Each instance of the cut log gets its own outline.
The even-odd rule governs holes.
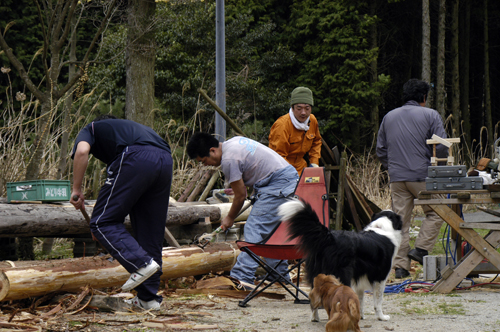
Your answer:
[[[89,234],[90,230],[80,211],[75,209],[72,205],[38,204],[0,204],[0,237],[69,237],[80,234]],[[196,223],[200,218],[210,217],[211,222],[216,222],[221,220],[221,212],[219,207],[206,205],[176,206],[169,206],[166,226],[185,225]],[[125,221],[125,225],[130,229],[130,221],[128,216]],[[92,211],[92,207],[85,207],[90,216]]]
[[[93,288],[102,288],[120,286],[127,280],[130,275],[116,260],[108,261],[109,256],[99,257],[26,262],[18,267],[2,267],[0,273],[0,301],[15,300],[44,295],[53,292],[60,291],[75,292],[87,285]],[[204,249],[195,246],[178,249],[164,249],[163,253],[162,280],[225,271],[229,271],[235,263],[239,251],[235,243],[215,243],[207,245]]]
[[[232,203],[226,203],[208,204],[205,202],[177,202],[175,206],[204,206],[217,207],[220,211],[220,219],[215,221],[212,219],[209,221],[212,223],[219,223],[223,218],[227,216],[231,207]],[[252,209],[252,205],[250,207],[237,217],[236,217],[235,221],[246,221]],[[243,206],[246,206],[251,200],[245,200]]]
[[[219,208],[220,210],[221,216],[221,220],[226,216],[227,216],[231,207],[232,203],[222,203],[218,204],[212,204],[208,206],[215,206]],[[246,221],[252,209],[252,205],[250,207],[237,217],[236,217],[235,221]],[[245,200],[243,206],[246,206],[250,201],[251,200]]]

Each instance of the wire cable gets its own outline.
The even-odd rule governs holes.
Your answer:
[[[408,279],[399,284],[390,285],[385,287],[385,289],[384,293],[399,293],[404,292],[405,287],[411,283],[411,279]]]

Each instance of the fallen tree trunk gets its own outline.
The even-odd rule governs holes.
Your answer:
[[[120,286],[127,280],[130,275],[116,260],[108,261],[109,256],[100,257],[24,262],[18,267],[9,267],[7,263],[2,263],[0,269],[0,301],[16,300],[44,295],[53,292],[65,291],[74,292],[87,285],[93,288],[102,288]],[[204,249],[195,246],[176,249],[164,249],[163,253],[162,280],[181,277],[198,275],[221,271],[229,271],[235,263],[239,250],[234,243],[216,243],[207,245]]]
[[[0,237],[62,237],[83,234],[88,234],[90,231],[87,223],[79,210],[75,210],[73,206],[69,204],[64,205],[46,204],[0,204]],[[166,227],[173,226],[187,225],[195,223],[201,218],[210,217],[211,222],[216,222],[221,220],[221,211],[219,207],[208,205],[172,206],[169,206]],[[128,216],[125,221],[125,225],[130,229],[130,221]],[[86,210],[90,216],[93,208],[86,206]]]

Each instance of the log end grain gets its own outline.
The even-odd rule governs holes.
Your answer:
[[[10,285],[9,281],[7,277],[3,271],[1,271],[0,274],[0,301],[2,301],[8,293],[10,289]]]

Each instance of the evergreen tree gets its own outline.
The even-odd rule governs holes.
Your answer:
[[[373,103],[376,103],[389,82],[389,77],[382,74],[376,82],[370,83],[370,64],[378,56],[378,48],[370,49],[370,29],[376,18],[367,13],[368,9],[365,1],[347,1],[307,0],[305,1],[296,1],[293,6],[289,25],[285,31],[289,37],[289,45],[296,52],[299,64],[296,69],[297,74],[294,80],[296,86],[308,86],[314,93],[317,116],[322,124],[322,135],[330,142],[342,143],[357,151],[366,143],[371,141],[370,109]]]

